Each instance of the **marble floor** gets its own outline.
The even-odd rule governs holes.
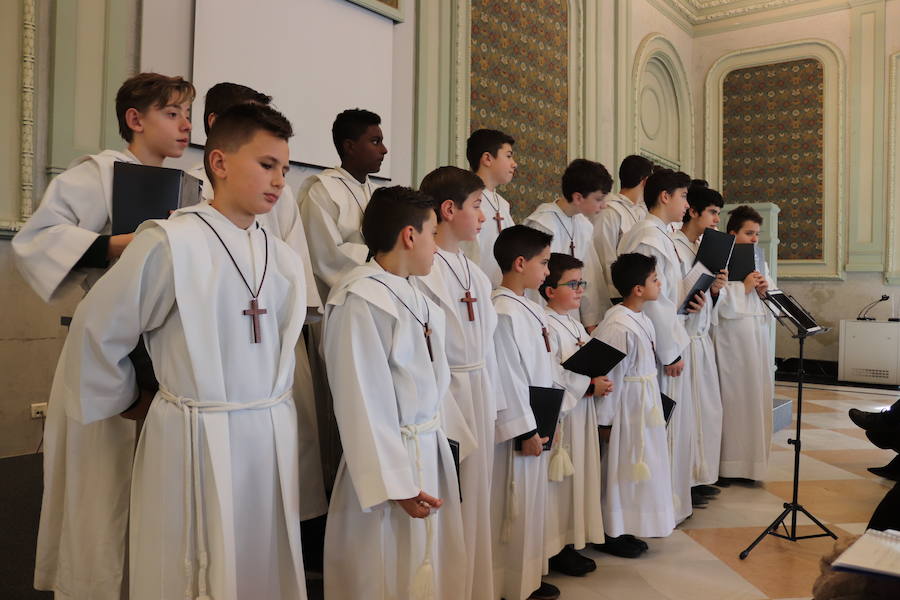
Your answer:
[[[563,600],[794,600],[811,598],[812,585],[819,573],[819,558],[833,547],[831,537],[789,542],[768,535],[743,562],[738,556],[781,512],[783,501],[790,500],[792,491],[793,450],[786,441],[795,434],[795,424],[775,434],[768,474],[762,483],[754,487],[731,485],[704,509],[699,509],[668,538],[648,540],[651,549],[638,560],[622,559],[588,550],[584,552],[596,560],[598,570],[580,579],[552,574],[546,579],[561,588]],[[835,389],[819,386],[804,389],[799,502],[839,536],[862,533],[873,511],[892,483],[870,474],[865,468],[887,464],[895,453],[876,449],[846,416],[849,408],[877,411],[891,406],[900,393],[868,389]],[[798,534],[811,534],[820,531],[807,518],[799,518]],[[777,385],[775,394],[795,399],[795,384]]]

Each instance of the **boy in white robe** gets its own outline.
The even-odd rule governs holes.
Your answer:
[[[326,528],[324,587],[329,600],[371,598],[456,600],[464,597],[466,562],[459,489],[454,462],[442,421],[453,400],[447,398],[451,375],[445,351],[446,320],[442,308],[416,289],[408,277],[428,275],[434,261],[436,217],[430,197],[400,186],[377,189],[366,210],[361,228],[374,259],[350,271],[334,288],[327,302],[324,345],[337,422],[344,451],[333,490]]]
[[[161,387],[150,406],[135,457],[131,495],[129,596],[132,600],[184,597],[306,599],[300,540],[297,418],[292,397],[294,351],[306,310],[306,282],[292,249],[257,224],[254,217],[271,209],[284,186],[291,125],[281,114],[268,107],[244,103],[220,115],[207,140],[205,152],[208,175],[216,190],[214,201],[179,210],[169,220],[147,222],[119,261],[78,306],[53,387],[69,416],[85,424],[116,416],[133,402],[134,371],[124,357],[140,336],[145,339]]]
[[[612,386],[607,376],[592,378],[560,368],[560,379],[566,390],[566,407],[572,407],[561,416],[557,429],[557,439],[550,456],[547,510],[545,514],[545,552],[549,557],[549,568],[568,575],[581,576],[596,569],[595,561],[576,552],[590,543],[604,543],[601,503],[600,446],[593,397],[608,394]],[[579,307],[585,287],[589,285],[582,277],[583,262],[569,254],[552,253],[548,264],[549,274],[539,291],[547,303],[546,311],[555,360],[561,364],[579,350],[590,339],[587,331],[570,313]]]
[[[553,357],[546,315],[541,307],[525,297],[525,290],[539,288],[548,273],[551,235],[522,225],[515,225],[501,231],[494,248],[495,259],[503,273],[501,285],[491,294],[498,316],[495,342],[506,407],[498,413],[492,495],[492,523],[495,596],[511,600],[553,600],[559,596],[558,588],[540,580],[545,571],[544,530],[548,482],[548,456],[542,450],[548,438],[539,436],[529,400],[529,386],[555,387],[559,368]],[[515,450],[517,439],[521,444],[521,450]]]
[[[774,391],[773,352],[769,342],[770,312],[761,299],[773,284],[766,269],[761,272],[754,271],[742,282],[729,282],[719,294],[714,311],[713,337],[719,370],[723,412],[723,422],[720,475],[724,479],[762,480],[767,470],[772,434],[772,411]],[[741,206],[731,211],[726,228],[727,232],[736,236],[736,243],[757,243],[763,217],[749,206]]]
[[[614,538],[627,535],[646,537],[666,537],[674,530],[675,520],[666,433],[656,372],[658,341],[652,321],[643,311],[661,296],[661,285],[655,270],[656,259],[642,254],[631,253],[620,256],[612,265],[611,273],[624,302],[611,308],[592,336],[620,350],[627,355],[608,375],[614,386],[612,393],[597,400],[597,418],[600,425],[611,428],[602,449],[603,494],[603,517],[606,534]]]
[[[465,422],[447,424],[447,435],[458,441],[474,437],[474,448],[461,448],[460,485],[463,496],[462,513],[467,562],[465,598],[473,600],[494,600],[491,545],[490,492],[494,454],[494,431],[497,411],[506,404],[500,394],[494,340],[497,318],[491,299],[491,284],[482,270],[461,252],[461,243],[475,239],[485,220],[481,207],[483,183],[473,172],[446,165],[427,174],[420,185],[420,191],[432,198],[437,216],[437,226],[435,263],[429,275],[416,278],[418,287],[425,295],[444,310],[447,323],[446,352],[451,375],[450,392]]]
[[[692,491],[695,496],[711,498],[719,494],[721,490],[712,486],[718,479],[722,429],[722,403],[715,354],[710,332],[713,304],[712,295],[717,294],[727,282],[727,274],[718,272],[710,290],[705,293],[706,301],[701,310],[688,316],[684,325],[690,338],[689,350],[685,355],[686,369],[690,371],[695,420],[694,457],[692,472]],[[707,228],[717,229],[724,200],[717,191],[692,184],[688,194],[689,209],[685,214],[682,228],[670,234],[676,243],[676,247],[685,275],[693,268],[703,233]]]
[[[693,462],[693,444],[694,420],[691,390],[690,372],[684,370],[684,356],[687,352],[690,339],[684,327],[686,317],[677,313],[683,301],[682,284],[683,272],[674,241],[669,235],[669,224],[681,221],[688,205],[686,199],[690,178],[687,174],[659,168],[648,179],[645,186],[645,202],[650,213],[623,236],[618,249],[620,254],[636,252],[657,258],[656,269],[662,289],[659,299],[645,307],[646,316],[653,322],[657,337],[656,354],[660,364],[660,389],[676,403],[667,429],[669,438],[675,511],[677,521],[681,522],[692,514],[691,473]],[[692,303],[691,311],[699,311],[705,298],[698,296]]]
[[[121,254],[135,234],[110,235],[111,222],[113,163],[124,162],[161,166],[166,158],[180,157],[189,143],[191,102],[194,96],[194,86],[180,77],[170,77],[154,73],[141,73],[124,82],[116,94],[116,109],[120,134],[128,144],[125,151],[105,150],[99,154],[82,157],[51,181],[37,210],[12,241],[13,254],[20,273],[42,299],[52,303],[80,284],[86,292]],[[50,590],[76,598],[118,598],[122,586],[132,461],[136,430],[134,422],[115,416],[85,426],[66,416],[62,401],[55,401],[51,394],[44,436],[44,490],[35,569],[35,589]]]
[[[647,210],[643,198],[645,183],[652,171],[653,164],[643,156],[629,155],[621,162],[618,173],[620,186],[620,192],[607,195],[607,206],[596,215],[593,220],[594,229],[593,236],[594,247],[601,265],[603,280],[603,286],[598,292],[606,295],[611,303],[622,301],[611,279],[610,267],[618,255],[618,245],[623,235],[646,216]]]
[[[605,167],[600,163],[583,159],[576,159],[568,165],[562,176],[562,197],[555,202],[541,204],[523,221],[525,225],[539,229],[554,236],[551,252],[568,254],[584,263],[583,275],[588,284],[578,311],[573,315],[590,331],[597,325],[610,305],[608,297],[597,292],[604,286],[598,285],[602,279],[602,268],[593,243],[593,226],[589,220],[606,206],[605,198],[611,189],[612,179]]]
[[[509,202],[499,194],[496,187],[508,184],[514,176],[517,166],[513,156],[514,139],[504,132],[488,129],[479,129],[472,133],[467,141],[466,154],[471,170],[483,180],[485,187],[482,196],[482,209],[486,218],[486,222],[476,240],[463,245],[465,252],[487,275],[494,289],[500,284],[502,274],[493,253],[494,245],[498,236],[502,230],[515,224],[511,215]]]

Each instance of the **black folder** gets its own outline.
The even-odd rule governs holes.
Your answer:
[[[728,277],[729,281],[743,281],[752,272],[757,269],[756,261],[755,244],[735,244],[728,266]]]
[[[627,354],[595,338],[591,338],[587,343],[562,363],[564,369],[592,378],[607,375]]]
[[[112,210],[112,235],[116,235],[134,232],[140,224],[149,219],[167,219],[171,210],[200,203],[202,182],[196,178],[179,169],[156,167],[124,162],[114,162]]]
[[[735,245],[735,236],[710,228],[706,228],[702,237],[695,262],[700,262],[714,274],[718,273],[728,265],[732,250]]]
[[[552,444],[564,396],[564,389],[529,386],[529,397],[530,405],[536,421],[538,436],[550,438],[543,446],[544,450],[551,450]],[[516,439],[514,446],[516,450],[521,450],[521,440]]]
[[[676,405],[676,402],[664,393],[660,392],[662,408],[664,419],[667,426],[669,422],[674,409]]]
[[[678,314],[688,314],[689,305],[698,293],[705,293],[711,286],[715,280],[714,276],[702,272],[686,296],[681,306],[678,311]]]
[[[460,471],[460,444],[458,441],[448,438],[447,440],[450,448],[454,463],[458,485],[460,502],[462,502],[462,495]]]

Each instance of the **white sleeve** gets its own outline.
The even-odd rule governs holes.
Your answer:
[[[604,331],[595,332],[594,337],[626,353],[625,357],[609,372],[607,376],[613,384],[613,391],[607,395],[595,397],[595,409],[598,425],[607,426],[612,426],[619,409],[624,382],[623,378],[629,371],[635,359],[632,355],[633,349],[629,347],[628,333],[619,328],[609,328]]]
[[[656,333],[656,352],[659,362],[665,365],[671,364],[678,359],[687,344],[688,340],[682,324],[678,322],[677,307],[669,297],[666,286],[676,286],[680,294],[680,280],[673,282],[665,281],[662,273],[659,269],[657,273],[664,286],[656,301],[644,303],[643,311],[652,322]],[[662,265],[667,259],[657,249],[642,243],[634,251],[657,259],[657,265]]]
[[[498,314],[498,322],[494,338],[499,374],[499,381],[506,403],[505,408],[498,412],[496,424],[496,443],[501,443],[536,429],[536,424],[529,400],[528,374],[519,353],[512,317],[507,314]]]
[[[306,284],[306,299],[307,307],[320,311],[323,305],[316,285],[312,268],[307,238],[303,222],[300,217],[299,208],[291,189],[287,186],[273,209],[277,214],[278,223],[281,230],[279,233],[282,240],[297,254],[300,259]]]
[[[588,282],[588,286],[583,295],[580,313],[582,324],[586,327],[596,326],[602,319],[606,311],[611,307],[611,303],[602,263],[598,255],[594,244],[588,244],[584,261],[584,280]]]
[[[619,236],[621,224],[621,217],[612,207],[601,210],[594,222],[594,228],[593,243],[599,263],[599,269],[602,276],[602,285],[598,280],[598,287],[602,286],[609,299],[621,297],[620,293],[616,290],[611,278],[610,267],[618,256],[617,247],[620,241]]]

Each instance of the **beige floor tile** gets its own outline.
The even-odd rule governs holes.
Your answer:
[[[861,477],[858,473],[850,471],[836,464],[821,460],[806,453],[801,453],[800,468],[800,481],[808,480],[853,479]],[[773,450],[770,455],[769,467],[764,481],[793,481],[794,459],[794,450]],[[845,452],[865,452],[856,450]]]
[[[692,517],[678,526],[680,530],[708,529],[742,527],[758,527],[760,530],[771,523],[783,509],[783,499],[761,487],[750,488],[734,484],[726,489],[703,509],[695,509]],[[803,517],[802,523],[812,523]]]
[[[804,481],[800,482],[799,502],[817,518],[827,524],[832,523],[868,521],[875,508],[890,488],[878,481],[861,478],[852,480]],[[792,496],[792,482],[766,482],[764,485],[767,490],[788,502]]]
[[[867,471],[868,467],[876,467],[885,465],[897,455],[893,450],[882,450],[870,445],[868,449],[847,451],[839,450],[804,450],[802,454],[855,474],[861,477],[878,481],[886,481]],[[806,479],[814,479],[810,477]]]
[[[871,442],[829,430],[812,428],[802,430],[802,444],[803,450],[843,450],[872,449]],[[790,438],[795,438],[795,429],[784,429],[773,434],[773,443],[781,449],[791,449],[786,440]]]
[[[844,530],[853,535],[862,535],[866,530],[868,523],[866,522],[859,522],[855,523],[841,523],[836,525]]]

